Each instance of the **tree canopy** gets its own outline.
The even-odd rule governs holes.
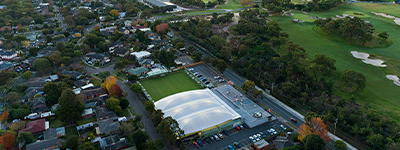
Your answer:
[[[59,113],[60,119],[65,122],[68,123],[76,122],[77,121],[81,120],[81,113],[83,112],[84,108],[84,106],[82,102],[78,100],[78,99],[75,93],[70,89],[65,89],[67,90],[63,90],[60,97],[59,98],[59,104],[60,104],[57,110],[57,113]]]

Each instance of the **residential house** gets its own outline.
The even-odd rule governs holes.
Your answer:
[[[76,80],[83,76],[83,74],[81,72],[77,71],[70,71],[64,70],[60,72],[58,72],[62,74],[72,76],[70,77],[74,80]]]
[[[32,65],[25,63],[23,63],[19,66],[26,70],[29,70],[31,66]]]
[[[91,108],[104,107],[106,106],[106,102],[108,98],[111,98],[107,95],[104,95],[97,97],[90,99],[89,99],[84,102],[85,106],[85,108],[89,108],[89,107]]]
[[[49,124],[47,120],[47,124],[45,120],[46,119],[40,119],[38,120],[32,121],[27,123],[26,126],[26,128],[19,131],[19,133],[24,132],[28,132],[35,133],[43,131],[49,128]]]
[[[94,109],[91,108],[87,108],[86,110],[85,108],[81,115],[83,119],[84,117],[84,119],[94,117],[96,115]]]
[[[64,140],[56,138],[54,138],[52,139],[44,140],[33,143],[27,144],[26,146],[26,150],[47,150],[60,148],[62,145],[60,144],[64,142],[61,141],[65,141]]]
[[[43,76],[43,77],[31,79],[32,80],[27,81],[25,85],[29,87],[43,87],[44,84],[46,84],[46,79],[48,79],[48,76]]]
[[[137,59],[137,60],[141,60],[142,59],[150,56],[152,54],[150,52],[146,51],[140,51],[138,52],[134,52],[130,53],[130,55],[134,55]]]
[[[129,51],[127,49],[123,48],[117,48],[112,51],[110,52],[117,56],[122,57],[123,57],[129,53]]]
[[[97,122],[98,126],[97,128],[96,126],[96,133],[99,135],[103,134],[107,135],[117,133],[121,130],[119,130],[120,124],[118,121],[114,122],[112,118],[108,118],[108,119],[101,120]]]
[[[0,10],[2,10],[6,8],[6,6],[2,5],[0,6]]]
[[[145,75],[149,70],[148,68],[142,67],[138,67],[140,68],[130,69],[126,71],[130,74],[133,74],[139,76]]]
[[[0,60],[2,61],[11,60],[17,57],[18,55],[18,53],[14,52],[0,52]]]
[[[87,85],[90,84],[90,79],[89,78],[85,78],[74,82],[74,84],[78,87],[82,87]]]
[[[129,146],[128,142],[125,138],[121,138],[117,135],[113,134],[115,135],[112,135],[102,138],[98,141],[100,146],[102,150],[119,150],[127,148]]]
[[[34,65],[33,64],[33,62],[38,58],[36,57],[30,57],[28,58],[21,62],[31,65],[30,66]]]
[[[0,72],[5,71],[7,71],[12,70],[13,66],[13,63],[6,61],[1,61],[0,64]]]
[[[142,59],[138,61],[140,62],[139,63],[142,67],[146,67],[147,68],[153,65],[154,65],[154,61],[150,59]]]
[[[45,99],[44,97],[39,97],[41,98],[34,98],[33,101],[32,100],[29,104],[30,109],[31,107],[31,112],[34,113],[40,112],[44,112],[48,110],[46,106]]]
[[[84,90],[82,92],[86,100],[87,99],[98,97],[102,95],[106,95],[107,93],[106,94],[106,89],[104,88],[99,87],[99,88],[90,89]]]
[[[86,123],[88,124],[81,125],[76,127],[76,128],[78,132],[82,130],[86,130],[89,129],[95,125],[92,123]]]
[[[43,133],[44,137],[44,141],[45,140],[51,139],[58,138],[57,132],[56,128],[49,128],[48,130],[44,131],[44,135]]]
[[[110,111],[105,107],[98,107],[100,108],[96,108],[95,113],[96,113],[96,117],[98,121],[111,118],[116,116],[116,113],[112,111]]]
[[[132,23],[132,21],[131,20],[127,20],[124,22],[125,26],[126,27],[130,27]]]
[[[35,95],[40,92],[43,92],[43,87],[28,87],[25,91],[26,94],[24,95],[22,99],[24,101],[22,102],[27,102],[33,99],[34,95]]]
[[[115,43],[108,44],[109,50],[110,51],[115,49],[116,48],[124,46],[123,45],[123,43],[121,42],[113,42]]]
[[[252,144],[254,145],[252,145],[255,150],[269,150],[270,145],[269,144],[268,142],[263,139],[254,143]]]
[[[66,127],[58,127],[60,128],[56,128],[57,136],[60,137],[65,136],[66,135],[65,128]]]

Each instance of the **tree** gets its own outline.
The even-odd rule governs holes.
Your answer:
[[[81,31],[82,31],[84,30],[84,26],[80,25],[78,25],[77,27],[76,25],[76,30]],[[75,34],[74,33],[74,35],[75,35]]]
[[[141,14],[140,18],[146,19],[150,18],[152,14],[151,9],[144,9],[144,10]]]
[[[69,15],[65,17],[63,21],[69,25],[70,25],[74,26],[75,24],[75,20],[73,16],[71,15]]]
[[[85,107],[81,101],[79,101],[75,93],[70,89],[65,89],[67,90],[63,90],[61,95],[59,99],[59,104],[60,104],[57,110],[60,116],[60,119],[65,122],[68,123],[76,122],[77,121],[81,120],[81,113],[83,112],[84,108]]]
[[[91,142],[87,141],[88,142],[85,142],[81,144],[79,144],[78,149],[81,150],[95,150],[95,148]]]
[[[138,79],[137,75],[133,74],[131,74],[128,76],[128,80],[132,82],[136,81]]]
[[[177,121],[171,117],[169,117],[171,116],[167,117],[161,121],[156,128],[156,131],[160,133],[168,142],[170,144],[174,144],[176,143],[176,139],[184,134],[184,131],[179,128],[179,125]]]
[[[46,69],[50,66],[50,61],[48,59],[44,58],[40,58],[36,59],[33,63],[33,68],[37,69],[36,70],[36,71],[40,71]]]
[[[286,56],[290,61],[294,62],[298,62],[300,58],[306,58],[306,50],[299,45],[292,42],[293,41],[288,41],[286,44],[286,46],[284,50],[284,55],[286,55]]]
[[[82,53],[80,50],[76,50],[74,53],[74,56],[80,58],[81,58],[83,54]]]
[[[139,94],[140,94],[140,93],[142,90],[142,88],[139,84],[135,83],[131,85],[130,88],[134,93]]]
[[[65,50],[65,44],[62,42],[58,42],[56,46],[56,49],[61,52]]]
[[[32,77],[33,73],[31,71],[28,71],[24,72],[22,75],[21,73],[21,78],[26,79],[28,79]]]
[[[176,49],[179,49],[184,47],[184,43],[182,42],[178,42],[175,46]]]
[[[336,149],[337,150],[347,150],[347,146],[344,142],[340,140],[336,140],[334,143],[334,145]]]
[[[56,104],[57,102],[58,104],[58,100],[61,95],[62,91],[58,88],[57,84],[53,82],[47,82],[43,87],[43,92],[45,93],[46,97],[46,103],[51,106],[52,105]]]
[[[84,61],[80,61],[79,64],[80,67],[82,67],[86,68],[85,62]]]
[[[221,73],[223,73],[228,66],[226,62],[224,60],[220,59],[218,59],[217,64],[216,66]]]
[[[168,31],[168,25],[169,27],[168,23],[162,23],[156,26],[156,31],[159,33],[164,33]]]
[[[164,114],[160,109],[158,109],[154,111],[153,112],[151,115],[151,119],[156,127],[157,126],[161,123],[162,119],[163,120],[162,118]]]
[[[131,140],[133,140],[131,136],[132,136],[133,133],[136,129],[132,123],[130,122],[122,122],[120,128],[120,129],[122,132],[124,136],[124,137],[128,138],[128,139],[131,143]]]
[[[58,51],[54,52],[54,53],[50,55],[49,59],[54,62],[56,63],[54,64],[59,64],[62,60],[62,55],[60,51]]]
[[[148,138],[148,136],[144,131],[140,130],[135,130],[137,131],[134,131],[132,135],[134,142],[136,145],[140,145],[144,143],[145,143]]]
[[[126,109],[129,105],[129,101],[125,98],[121,98],[120,101],[120,105],[122,109]]]
[[[119,85],[117,84],[113,84],[108,92],[109,92],[110,96],[114,96],[119,97],[119,98],[123,96],[122,93],[122,91]]]
[[[30,132],[23,132],[19,133],[19,134],[16,140],[19,144],[26,145],[35,141],[36,140],[32,133]]]
[[[33,47],[28,50],[29,54],[29,55],[33,56],[37,56],[37,51],[38,53],[39,49],[35,47]]]
[[[300,150],[300,147],[297,145],[289,147],[284,147],[283,150]]]
[[[371,145],[371,148],[374,150],[380,150],[385,149],[385,145],[387,142],[386,138],[383,135],[379,134],[375,134],[371,133],[367,138],[366,142],[367,142],[368,145]]]
[[[12,146],[15,142],[15,138],[13,134],[9,133],[4,133],[0,138],[0,142],[3,146],[4,149],[12,149]]]
[[[64,56],[64,58],[63,56],[61,62],[64,64],[70,64],[72,62],[72,58],[68,56]]]
[[[197,62],[201,61],[202,56],[202,52],[197,51],[195,52],[194,53],[191,57],[193,58],[195,62]]]
[[[113,68],[115,70],[119,70],[124,68],[125,66],[123,62],[120,61],[116,63],[115,64]]]
[[[27,37],[21,34],[19,34],[15,36],[11,39],[14,41],[18,43],[22,43],[20,42],[23,41],[27,40]]]
[[[114,9],[110,11],[110,14],[114,17],[116,17],[120,15],[120,13],[115,9]]]
[[[361,90],[365,88],[366,86],[366,81],[365,76],[358,72],[348,69],[342,73],[340,77],[342,82],[346,85],[346,89],[351,92],[357,90]]]
[[[298,137],[299,140],[304,142],[304,138],[309,135],[312,134],[318,135],[321,138],[327,143],[331,141],[331,140],[328,134],[327,126],[324,124],[322,119],[318,117],[315,117],[311,119],[311,121],[305,123],[299,127],[298,133],[300,134]]]
[[[111,89],[113,84],[117,84],[115,83],[119,80],[114,76],[108,76],[105,80],[103,84],[102,83],[101,87],[106,87],[107,91],[111,91]]]
[[[242,0],[240,3],[243,7],[249,4],[249,1],[247,0]]]
[[[322,141],[322,138],[317,135],[313,134],[310,134],[306,136],[303,140],[303,141],[305,148],[304,150],[321,150],[325,149],[325,143],[323,139]]]
[[[17,122],[16,122],[11,125],[11,129],[16,132],[22,129],[25,129],[26,122],[24,121],[19,121]]]
[[[78,142],[79,138],[78,135],[71,135],[73,136],[68,137],[66,141],[63,145],[63,148],[69,148],[76,149],[79,144]]]
[[[382,31],[384,32],[378,34],[379,38],[380,39],[387,40],[389,36],[386,31]]]
[[[9,113],[6,109],[0,117],[0,121],[2,122],[7,120],[9,116]]]
[[[5,98],[7,103],[11,103],[15,102],[19,100],[19,96],[18,93],[14,92],[9,92]]]
[[[151,101],[146,101],[144,104],[145,109],[151,114],[151,113],[155,111],[155,106],[153,102]]]

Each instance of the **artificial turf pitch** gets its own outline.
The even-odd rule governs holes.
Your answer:
[[[157,101],[167,96],[171,95],[185,91],[193,90],[197,89],[201,89],[201,86],[188,76],[185,72],[181,71],[177,72],[175,72],[167,75],[163,77],[159,77],[145,80],[139,82],[142,84],[142,85],[150,95],[153,100],[153,101]]]

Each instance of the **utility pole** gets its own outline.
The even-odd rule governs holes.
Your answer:
[[[335,121],[334,125],[335,125],[334,134],[335,136],[336,126],[338,122],[338,118],[336,118]]]
[[[271,92],[272,95],[273,91],[274,83],[272,83]]]

